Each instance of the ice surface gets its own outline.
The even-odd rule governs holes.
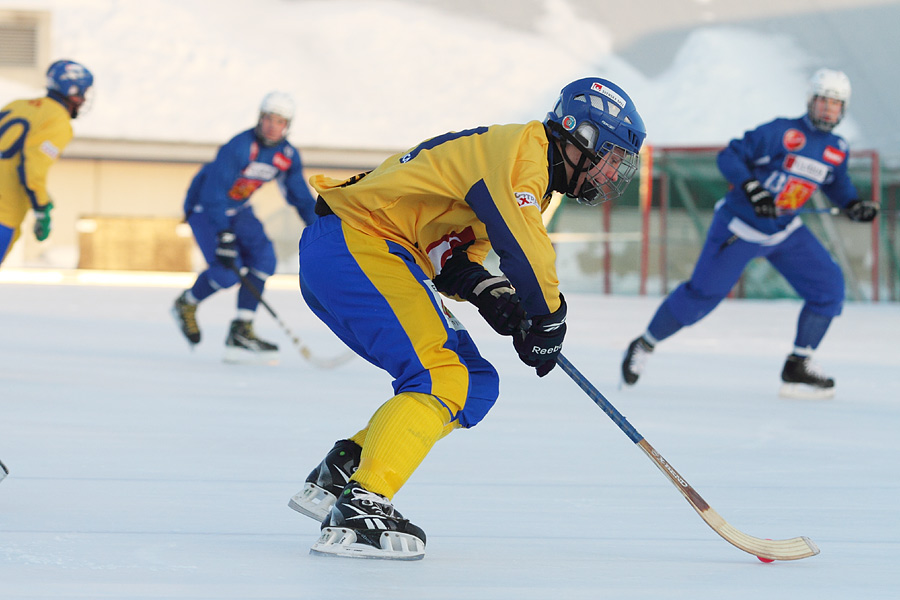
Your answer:
[[[745,533],[766,539],[808,535],[823,551],[815,558],[767,565],[729,545],[708,528],[644,454],[558,369],[541,380],[518,361],[507,339],[496,336],[467,305],[451,304],[502,376],[500,401],[482,424],[442,440],[394,500],[398,508],[428,533],[427,558],[414,564],[309,557],[319,525],[286,507],[289,499],[336,439],[354,434],[391,393],[389,377],[360,359],[328,372],[306,363],[274,321],[262,312],[255,321],[258,334],[281,343],[283,359],[278,367],[225,365],[220,358],[235,299],[232,289],[209,299],[198,311],[204,341],[191,353],[167,312],[188,278],[122,285],[16,284],[14,271],[0,280],[0,457],[12,472],[0,485],[0,597],[7,598],[335,598],[524,599],[569,598],[813,599],[897,598],[900,588],[896,567],[900,555],[900,351],[900,316],[895,305],[850,304],[834,323],[816,358],[837,381],[837,397],[829,401],[786,401],[776,396],[782,362],[791,345],[799,302],[726,300],[710,317],[659,345],[637,387],[618,391],[618,365],[624,348],[645,326],[660,299],[568,294],[569,316],[565,354],[724,518]],[[306,308],[290,277],[276,277],[265,296],[293,332],[324,357],[344,350]]]

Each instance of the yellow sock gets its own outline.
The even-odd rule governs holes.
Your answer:
[[[431,449],[437,440],[445,435],[445,427],[450,425],[451,413],[435,396],[414,392],[405,392],[393,397],[378,409],[369,422],[369,427],[354,436],[354,442],[363,433],[364,442],[360,466],[351,479],[357,481],[368,490],[391,499],[412,474]]]
[[[455,420],[445,425],[439,439],[442,439],[448,435],[454,430],[460,427],[460,424],[458,420]]]
[[[367,427],[348,439],[354,442],[361,447],[364,445],[369,428]],[[439,439],[442,439],[448,435],[454,430],[460,427],[459,420],[455,420],[445,425]]]
[[[367,427],[348,439],[349,439],[357,444],[361,447],[363,447],[365,442],[366,437],[368,430],[368,425]]]

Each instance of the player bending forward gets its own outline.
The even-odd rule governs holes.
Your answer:
[[[630,343],[621,366],[624,383],[635,385],[649,355],[658,343],[709,314],[732,289],[749,261],[764,256],[788,281],[805,302],[799,316],[793,350],[783,366],[781,395],[789,397],[832,397],[835,383],[810,361],[834,317],[841,313],[844,296],[843,273],[821,243],[815,238],[796,213],[819,188],[854,221],[870,222],[877,216],[878,206],[860,199],[848,175],[849,149],[845,140],[831,131],[844,116],[852,91],[845,73],[822,68],[814,74],[809,86],[807,115],[795,119],[778,118],[732,141],[718,156],[718,168],[733,187],[719,202],[703,249],[689,281],[683,283],[662,302],[644,333]]]
[[[321,522],[321,535],[311,552],[330,555],[411,560],[424,556],[425,533],[395,510],[391,501],[438,440],[459,427],[471,428],[485,416],[499,395],[498,372],[480,354],[469,334],[444,305],[441,295],[471,302],[496,332],[510,337],[521,360],[543,377],[554,368],[566,333],[566,304],[558,288],[554,251],[541,217],[554,190],[591,206],[619,196],[635,173],[645,128],[631,100],[619,87],[603,79],[587,78],[568,84],[544,121],[483,127],[440,135],[390,158],[373,171],[341,182],[319,175],[310,180],[320,195],[317,205],[318,220],[304,231],[300,243],[300,288],[309,307],[356,353],[391,374],[394,395],[380,407],[361,431],[337,443],[307,479],[304,489],[292,498],[289,506]],[[499,256],[502,276],[492,275],[481,265],[491,247]]]

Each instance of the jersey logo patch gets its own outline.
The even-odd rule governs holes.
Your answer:
[[[229,198],[236,201],[242,201],[250,197],[257,189],[263,185],[264,181],[257,179],[251,179],[242,177],[237,180],[229,191],[228,194]]]
[[[452,254],[454,248],[472,243],[475,239],[474,231],[471,227],[467,227],[461,232],[451,232],[426,247],[426,252],[435,269],[435,273],[440,273],[443,266]]]
[[[846,157],[846,153],[838,149],[827,145],[823,153],[823,160],[831,164],[835,165],[839,165],[845,161]]]
[[[806,137],[804,133],[794,128],[786,130],[783,136],[783,145],[788,151],[795,152],[804,147],[806,143]]]
[[[828,166],[816,160],[803,156],[791,154],[784,159],[783,169],[790,174],[801,176],[811,180],[818,184],[822,184],[826,179],[830,171]]]
[[[289,169],[292,163],[291,159],[279,152],[274,155],[273,160],[273,165],[282,171],[285,171]]]
[[[269,181],[277,175],[278,171],[278,167],[267,163],[257,162],[251,162],[242,172],[242,176],[249,178],[260,179],[264,181]]]
[[[60,153],[59,149],[50,141],[44,141],[40,146],[40,150],[46,155],[55,160],[59,157]]]
[[[788,181],[782,191],[776,198],[776,205],[779,209],[791,211],[796,210],[803,206],[817,189],[816,185],[798,178],[791,177]]]
[[[519,207],[523,208],[527,206],[533,206],[540,207],[536,198],[533,194],[526,192],[515,192],[515,196]]]

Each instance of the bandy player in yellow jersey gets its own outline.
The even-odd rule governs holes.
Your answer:
[[[52,203],[47,191],[46,182],[49,169],[56,161],[73,136],[70,120],[76,118],[85,101],[88,89],[93,85],[93,75],[83,65],[69,60],[59,60],[50,65],[47,72],[47,96],[39,98],[16,100],[0,109],[0,265],[20,234],[20,227],[29,209],[35,212],[34,234],[39,241],[45,240],[50,234]]]
[[[392,500],[435,443],[457,427],[470,428],[482,419],[500,394],[498,372],[481,356],[471,337],[445,306],[441,295],[471,302],[496,332],[511,337],[519,357],[542,377],[555,366],[566,330],[566,303],[558,288],[554,250],[541,218],[554,190],[593,206],[620,195],[638,169],[638,153],[647,132],[633,102],[621,88],[604,79],[588,78],[569,83],[544,121],[484,127],[441,135],[391,157],[371,172],[341,181],[318,175],[309,180],[318,193],[317,212],[320,218],[304,230],[300,243],[300,289],[311,310],[352,350],[393,377],[393,393],[359,432],[337,442],[288,505],[322,522],[321,535],[311,552],[329,555],[413,560],[424,557],[425,533],[394,510]],[[481,264],[491,248],[499,255],[501,275],[490,274]]]

